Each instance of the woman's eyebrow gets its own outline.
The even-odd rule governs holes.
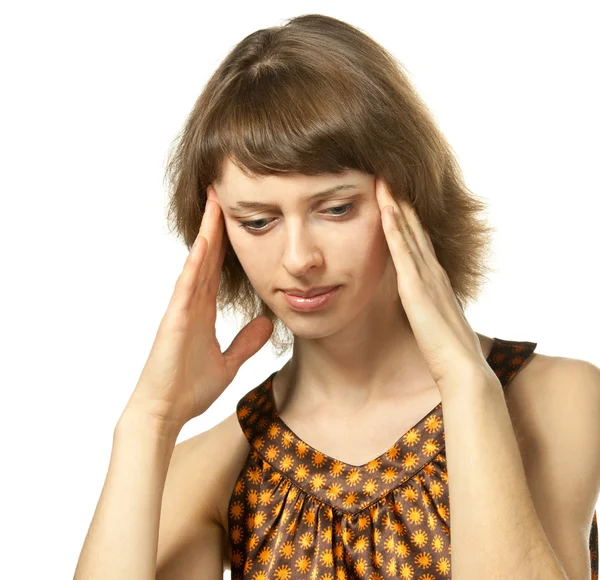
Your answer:
[[[353,184],[344,184],[335,186],[309,196],[308,201],[323,198],[329,196],[342,190],[353,189],[357,189],[359,185]],[[264,209],[274,207],[276,207],[276,204],[253,201],[238,201],[235,206],[230,206],[229,209],[233,211],[241,209]]]

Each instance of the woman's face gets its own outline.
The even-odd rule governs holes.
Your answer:
[[[220,182],[213,183],[224,218],[226,230],[233,249],[257,293],[294,334],[305,337],[325,336],[345,326],[360,312],[376,306],[378,301],[397,294],[396,274],[382,227],[380,210],[375,195],[375,177],[352,169],[343,175],[325,174],[314,176],[295,174],[249,178],[227,159]],[[303,289],[341,284],[335,297],[325,308],[308,313],[295,311],[286,301],[282,290],[294,287]],[[314,194],[338,186],[344,187],[323,197],[311,199]],[[244,202],[265,205],[249,207]]]

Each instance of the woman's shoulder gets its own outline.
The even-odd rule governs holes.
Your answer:
[[[537,460],[541,449],[560,448],[573,439],[581,428],[583,437],[589,424],[596,423],[597,411],[600,407],[600,369],[589,361],[561,356],[551,356],[535,351],[529,358],[526,365],[516,374],[505,390],[506,401],[515,434],[526,469]]]
[[[567,394],[574,394],[566,386],[571,386],[583,395],[591,395],[582,391],[594,384],[594,377],[600,377],[600,369],[588,361],[564,356],[548,355],[541,353],[536,349],[506,388],[507,396],[511,399],[518,400],[523,404],[528,403],[531,408],[536,403],[541,403],[540,397],[552,396],[553,400]]]
[[[250,445],[240,426],[236,410],[214,426],[180,443],[189,449],[188,464],[191,471],[199,469],[203,470],[203,478],[209,482],[210,505],[212,509],[212,519],[221,525],[226,535],[228,530],[227,523],[228,504],[237,479],[250,451]]]

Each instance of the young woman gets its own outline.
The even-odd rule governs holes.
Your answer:
[[[600,482],[599,443],[600,370],[587,361],[535,354],[536,342],[492,338],[473,331],[464,315],[465,306],[477,297],[486,274],[491,229],[477,217],[485,205],[466,188],[451,149],[395,59],[359,29],[327,16],[307,15],[249,35],[234,48],[206,85],[185,125],[168,167],[171,189],[170,219],[190,250],[145,367],[117,426],[107,479],[78,562],[75,580],[103,578],[217,579],[229,567],[233,580],[385,578],[400,577],[418,580],[488,578],[584,580],[597,577],[597,523],[594,510]],[[280,355],[293,347],[291,359],[238,401],[236,412],[213,428],[175,446],[182,425],[205,412],[234,379],[241,365],[269,341]],[[217,309],[233,308],[244,315],[244,327],[223,353],[214,333]]]

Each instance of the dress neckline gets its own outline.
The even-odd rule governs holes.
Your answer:
[[[334,458],[316,449],[297,436],[278,415],[271,388],[276,371],[240,399],[236,408],[239,423],[251,447],[247,460],[248,477],[255,482],[266,479],[275,486],[272,491],[280,497],[303,491],[303,501],[315,502],[350,515],[357,515],[377,502],[385,503],[388,493],[397,490],[411,501],[415,499],[421,484],[434,489],[441,509],[447,510],[447,497],[439,495],[448,482],[442,402],[439,403],[398,439],[395,444],[381,455],[362,465],[356,466]],[[537,342],[505,340],[494,337],[486,361],[497,377],[504,391],[516,374],[528,361],[535,350]]]
[[[295,443],[305,448],[314,456],[320,457],[329,463],[336,464],[344,468],[344,471],[357,470],[361,471],[370,470],[373,466],[381,464],[386,457],[391,458],[395,457],[395,450],[399,449],[404,439],[413,432],[421,430],[425,423],[431,419],[442,406],[441,401],[424,415],[418,422],[413,425],[399,437],[391,447],[378,456],[360,465],[354,465],[329,455],[317,449],[306,442],[293,431],[283,420],[279,415],[276,408],[272,387],[274,378],[279,371],[277,370],[272,373],[266,380],[264,384],[265,390],[265,394],[268,400],[268,407],[270,411],[271,421],[295,439]],[[491,348],[485,360],[491,365],[491,360],[499,340],[494,336]]]

